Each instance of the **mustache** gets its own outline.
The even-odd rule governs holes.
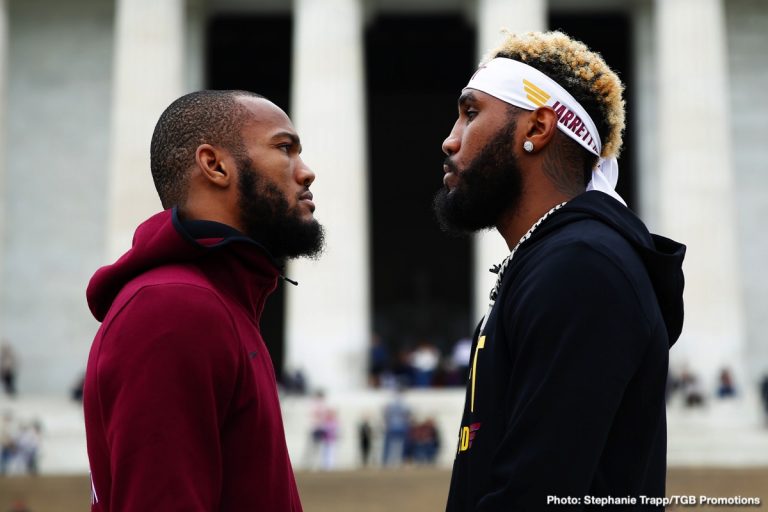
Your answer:
[[[449,169],[451,173],[458,174],[459,171],[458,168],[454,162],[449,158],[451,157],[447,157],[444,161],[443,165]]]

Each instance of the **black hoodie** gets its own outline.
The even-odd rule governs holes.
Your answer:
[[[650,498],[664,497],[666,469],[666,431],[665,390],[669,348],[681,334],[683,315],[683,276],[681,267],[686,247],[648,232],[642,222],[624,206],[602,192],[588,192],[578,196],[544,221],[528,240],[521,245],[503,275],[500,292],[482,333],[476,333],[473,345],[470,376],[447,507],[447,512],[543,510],[569,504],[575,509],[598,508],[593,498],[613,499],[601,502],[624,510],[652,508]]]

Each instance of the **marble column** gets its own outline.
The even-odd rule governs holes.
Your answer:
[[[657,0],[655,4],[656,44],[658,59],[658,147],[660,225],[664,234],[686,244],[688,248],[684,269],[686,276],[685,304],[686,314],[684,329],[680,340],[671,353],[673,363],[686,364],[703,378],[706,389],[712,389],[719,367],[728,366],[742,378],[744,359],[744,332],[742,298],[735,219],[734,175],[732,165],[729,114],[729,91],[723,2],[719,0]]]
[[[7,114],[8,78],[7,74],[8,64],[8,0],[0,0],[0,290],[3,285],[2,278],[4,273],[5,249],[6,211],[7,205],[5,179],[5,171],[7,163],[6,138],[8,118]],[[4,325],[0,322],[0,333],[4,332]]]
[[[479,0],[477,16],[478,50],[478,62],[489,51],[499,44],[503,37],[501,30],[506,29],[513,32],[542,31],[546,29],[547,0]],[[495,229],[477,234],[474,239],[474,263],[473,270],[474,278],[472,322],[476,322],[486,313],[489,302],[488,296],[497,276],[489,272],[490,267],[501,262],[510,252],[504,240]]]
[[[185,9],[185,0],[117,0],[115,27],[115,57],[114,61],[110,161],[110,178],[107,258],[112,260],[129,248],[136,226],[152,214],[160,210],[161,206],[151,178],[149,152],[151,137],[155,123],[164,109],[183,92],[183,49]]]
[[[368,235],[369,226],[366,157],[366,134],[363,55],[363,14],[360,0],[296,0],[294,6],[294,33],[291,114],[304,148],[303,159],[318,177],[312,188],[317,205],[316,216],[327,229],[327,249],[318,261],[295,260],[288,266],[287,275],[301,283],[298,287],[287,286],[286,319],[286,367],[304,371],[311,387],[337,392],[364,386],[370,333],[370,289]]]

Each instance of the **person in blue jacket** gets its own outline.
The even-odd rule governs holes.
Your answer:
[[[465,403],[447,505],[447,512],[544,510],[569,504],[573,509],[614,508],[643,510],[661,506],[665,493],[666,459],[665,387],[669,349],[681,334],[684,245],[650,233],[614,190],[619,175],[617,162],[624,125],[623,85],[598,54],[560,32],[508,34],[502,44],[483,62],[460,94],[458,119],[445,142],[444,186],[435,197],[435,211],[444,230],[468,232],[494,227],[505,240],[511,252],[494,270],[498,278],[489,298],[489,310],[475,332]]]

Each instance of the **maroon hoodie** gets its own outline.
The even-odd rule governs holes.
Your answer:
[[[136,230],[132,248],[115,263],[97,270],[87,289],[88,306],[101,325],[90,351],[84,390],[85,423],[93,486],[92,511],[106,512],[141,511],[302,511],[287,449],[272,363],[258,327],[266,297],[275,289],[280,271],[263,247],[228,226],[208,221],[179,221],[176,211],[167,210],[150,218]]]

